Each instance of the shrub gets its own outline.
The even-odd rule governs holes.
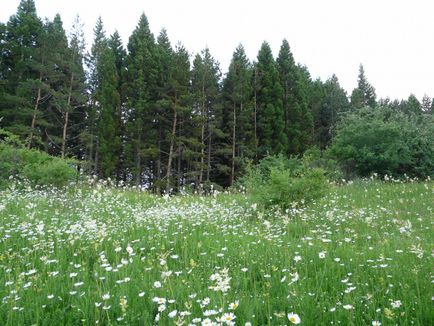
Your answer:
[[[75,162],[72,160],[67,160],[51,156],[45,153],[36,150],[24,148],[11,134],[0,131],[0,184],[6,184],[10,177],[21,179],[25,179],[36,185],[45,185],[64,186],[69,182],[74,180],[77,174],[75,167]]]
[[[328,152],[341,163],[347,175],[354,173],[360,176],[368,176],[373,174],[399,176],[406,174],[413,177],[423,177],[432,176],[434,172],[434,119],[432,115],[418,115],[404,114],[386,108],[362,109],[344,116],[337,128],[337,133]]]
[[[328,187],[328,182],[326,178],[324,170],[319,168],[310,168],[304,164],[301,160],[295,158],[287,159],[280,155],[265,158],[255,167],[251,167],[248,173],[243,179],[245,187],[253,202],[266,209],[276,207],[284,210],[294,205],[303,205],[315,200],[324,195]]]

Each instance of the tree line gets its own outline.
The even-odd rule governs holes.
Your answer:
[[[359,69],[358,84],[349,97],[335,75],[325,81],[313,80],[307,68],[295,62],[288,42],[284,39],[276,59],[267,41],[262,44],[254,62],[249,60],[242,45],[236,47],[227,73],[223,75],[218,62],[207,48],[192,57],[181,43],[173,47],[164,28],[156,38],[150,30],[147,17],[142,14],[125,47],[117,31],[107,37],[101,17],[96,23],[91,51],[86,53],[81,23],[77,18],[68,37],[59,14],[52,20],[38,18],[34,0],[22,0],[16,12],[7,23],[0,23],[0,127],[19,136],[29,148],[37,148],[55,156],[76,158],[86,162],[83,169],[102,178],[110,178],[132,184],[149,186],[158,191],[175,189],[187,185],[209,185],[231,186],[249,162],[257,162],[268,155],[281,153],[288,156],[301,154],[310,147],[327,148],[333,138],[336,123],[342,114],[367,107],[387,106],[401,112],[416,113],[433,112],[433,100],[425,95],[421,104],[413,94],[406,100],[377,99],[374,87],[368,82],[362,64]]]

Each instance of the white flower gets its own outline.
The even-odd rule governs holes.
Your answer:
[[[234,302],[229,304],[229,308],[227,309],[231,310],[235,310],[239,305],[239,300],[237,300]]]
[[[107,293],[103,295],[102,298],[104,300],[108,300],[110,298],[110,294],[108,293]]]
[[[161,288],[162,286],[161,282],[157,281],[155,281],[153,285],[155,289],[156,288]]]
[[[151,300],[154,302],[159,303],[157,304],[161,305],[166,303],[166,299],[164,298],[155,297]]]
[[[126,247],[126,251],[127,251],[129,255],[133,254],[134,251],[132,247],[128,244],[127,249]]]
[[[224,322],[229,323],[227,322],[231,322],[237,317],[232,313],[226,313],[224,314],[223,314],[222,318]]]
[[[326,252],[325,251],[321,251],[318,255],[320,259],[324,259],[326,255]]]
[[[161,304],[160,306],[159,304],[158,311],[160,312],[164,312],[162,311],[166,310],[166,305],[165,304]]]
[[[289,312],[287,316],[289,320],[292,324],[300,324],[301,322],[301,320],[298,314],[295,314],[291,312],[290,314]]]
[[[393,308],[395,309],[398,308],[402,305],[402,302],[399,300],[398,300],[391,302],[392,309]]]
[[[137,295],[139,295],[139,297],[143,297],[145,294],[145,292],[141,292]]]
[[[177,310],[172,310],[174,311],[171,311],[168,315],[169,318],[173,318],[176,317],[177,313]]]
[[[51,294],[47,296],[48,299],[52,299],[55,297],[53,296],[55,295]]]
[[[299,255],[297,255],[294,257],[294,261],[297,262],[302,260],[302,257]]]
[[[372,326],[381,326],[381,322],[379,321],[372,321]]]
[[[347,305],[343,305],[343,308],[347,310],[354,309],[354,307],[352,305],[348,304]]]

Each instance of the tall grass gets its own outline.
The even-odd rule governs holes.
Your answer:
[[[139,191],[116,189],[99,186],[91,188],[75,187],[62,191],[54,189],[11,188],[0,192],[0,325],[187,325],[216,324],[289,325],[288,313],[295,313],[300,317],[302,325],[371,325],[374,320],[386,325],[432,325],[434,321],[433,301],[433,182],[384,183],[376,181],[362,181],[350,185],[335,187],[328,196],[304,208],[291,208],[284,212],[258,211],[245,195],[222,194],[206,197],[193,196],[155,197]]]

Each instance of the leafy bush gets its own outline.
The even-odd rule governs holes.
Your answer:
[[[300,160],[295,158],[288,159],[281,155],[264,158],[257,166],[250,168],[248,173],[243,180],[248,193],[254,202],[264,208],[278,207],[285,210],[295,204],[302,205],[317,199],[324,195],[328,187],[328,181],[326,178],[324,170],[319,168],[310,168]]]
[[[374,109],[362,109],[347,115],[342,119],[337,128],[337,133],[329,150],[330,154],[340,162],[348,175],[355,174],[361,176],[368,176],[374,173],[381,175],[403,176],[405,174],[422,178],[433,175],[434,171],[434,117],[430,115],[408,115],[385,108],[378,108]]]
[[[10,177],[21,179],[25,179],[36,185],[45,185],[64,186],[69,182],[74,180],[76,176],[75,162],[72,160],[66,160],[51,156],[45,153],[35,150],[24,148],[17,138],[9,133],[0,130],[0,184],[6,184]]]

